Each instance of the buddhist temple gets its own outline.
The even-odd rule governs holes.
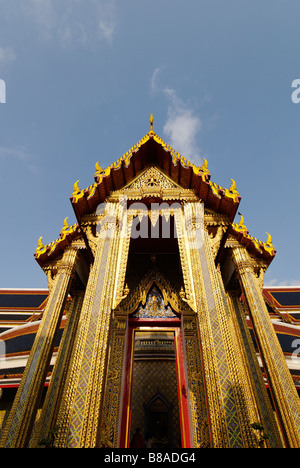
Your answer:
[[[270,233],[263,242],[250,235],[239,209],[241,197],[233,179],[225,189],[212,181],[207,159],[200,168],[188,161],[154,132],[152,114],[149,132],[118,160],[103,170],[96,161],[90,187],[80,189],[80,180],[76,181],[70,199],[77,223],[69,225],[67,212],[58,238],[46,246],[40,236],[34,257],[48,279],[48,289],[0,289],[0,448],[36,447],[131,449],[137,427],[144,441],[151,437],[153,449],[215,448],[300,448],[300,288],[264,287],[264,276],[276,254]]]

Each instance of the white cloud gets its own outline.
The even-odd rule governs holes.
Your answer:
[[[8,47],[0,47],[0,65],[2,66],[7,64],[15,60],[15,54],[12,48]]]
[[[47,41],[58,41],[60,45],[66,47],[82,45],[92,46],[97,40],[104,40],[111,43],[117,26],[115,5],[114,0],[23,0],[20,2],[16,0],[2,1],[2,9],[6,9],[10,16],[21,18],[32,29],[36,29],[40,39]]]
[[[187,105],[179,98],[174,89],[166,88],[163,90],[169,102],[167,120],[163,129],[170,145],[183,156],[192,162],[198,165],[202,164],[202,158],[200,155],[200,150],[197,139],[202,127],[202,122],[199,116],[197,116],[192,108]]]
[[[0,79],[0,104],[5,104],[6,102],[6,84],[4,80]]]
[[[116,17],[116,13],[115,8],[113,2],[108,3],[101,6],[101,1],[98,7],[98,25],[100,34],[110,43],[112,42],[115,32],[117,24]]]
[[[179,98],[177,92],[173,89],[167,86],[164,87],[159,84],[159,77],[165,66],[159,66],[154,69],[150,79],[150,91],[153,95],[157,93],[162,93],[167,100],[168,109],[167,112],[167,119],[163,129],[167,142],[178,152],[187,159],[197,165],[203,165],[203,155],[200,156],[201,151],[197,140],[202,129],[202,121],[190,104],[186,104],[183,100]]]
[[[23,164],[24,164],[28,167],[29,171],[36,175],[39,171],[39,167],[35,164],[32,156],[24,146],[20,145],[20,146],[17,145],[9,147],[0,146],[0,162],[6,160],[16,160]]]
[[[152,93],[156,92],[158,88],[157,81],[158,77],[161,72],[163,68],[164,67],[156,67],[151,77],[150,83],[151,91]]]
[[[275,278],[274,278],[267,281],[266,282],[264,286],[267,287],[300,287],[300,279],[298,280],[289,280],[291,281],[286,280],[282,281]]]
[[[15,158],[21,161],[26,161],[28,158],[28,153],[24,147],[22,146],[16,146],[12,147],[0,147],[0,159],[2,160],[8,158]]]

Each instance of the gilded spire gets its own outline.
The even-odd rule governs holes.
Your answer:
[[[150,118],[150,131],[153,132],[153,113],[151,113]]]

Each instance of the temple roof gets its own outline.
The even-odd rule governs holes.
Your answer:
[[[236,187],[236,183],[232,178],[230,188],[224,188],[211,181],[211,175],[209,171],[207,161],[203,158],[203,165],[199,167],[189,161],[163,140],[153,131],[153,117],[151,113],[150,124],[150,131],[120,158],[104,170],[100,166],[98,161],[95,166],[94,182],[88,187],[84,189],[79,189],[79,180],[75,182],[73,192],[70,199],[78,222],[69,227],[66,218],[58,239],[44,246],[40,237],[35,257],[41,266],[45,261],[62,254],[65,248],[82,235],[80,228],[81,221],[84,216],[95,212],[99,204],[103,203],[110,193],[122,189],[150,166],[156,166],[167,176],[182,188],[192,190],[199,199],[204,203],[205,207],[217,213],[226,215],[232,224],[229,232],[234,236],[253,253],[262,256],[270,262],[276,253],[269,236],[267,242],[259,241],[250,235],[243,223],[237,224],[233,222],[241,199]]]
[[[62,230],[60,232],[59,238],[46,245],[43,245],[42,240],[42,236],[39,238],[38,245],[34,255],[38,263],[42,266],[45,261],[49,261],[54,256],[56,257],[62,254],[65,248],[69,246],[73,241],[81,237],[81,232],[79,224],[76,223],[70,226],[67,221],[68,218],[65,218]]]
[[[203,159],[203,165],[199,167],[189,161],[164,141],[151,129],[146,135],[119,159],[104,170],[96,163],[96,170],[93,184],[85,189],[80,189],[78,180],[74,185],[71,201],[76,216],[79,223],[83,216],[94,212],[99,204],[104,202],[111,191],[119,190],[129,183],[148,166],[154,165],[161,169],[167,176],[184,189],[192,189],[206,206],[216,212],[226,214],[233,221],[241,198],[236,188],[236,184],[233,180],[229,189],[223,188],[210,180],[211,176],[207,166],[207,161]]]

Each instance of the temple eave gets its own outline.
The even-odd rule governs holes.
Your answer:
[[[66,232],[61,232],[60,237],[54,241],[48,244],[38,247],[34,254],[35,259],[41,267],[46,263],[62,255],[65,249],[72,244],[72,242],[79,239],[82,235],[80,227],[77,223],[76,225],[70,226]]]
[[[229,234],[236,238],[236,239],[241,245],[245,246],[249,253],[256,257],[263,259],[268,265],[272,262],[276,254],[276,251],[274,247],[271,243],[263,242],[249,235],[249,232],[245,230],[244,231],[238,230],[238,226],[233,222],[229,229]]]

